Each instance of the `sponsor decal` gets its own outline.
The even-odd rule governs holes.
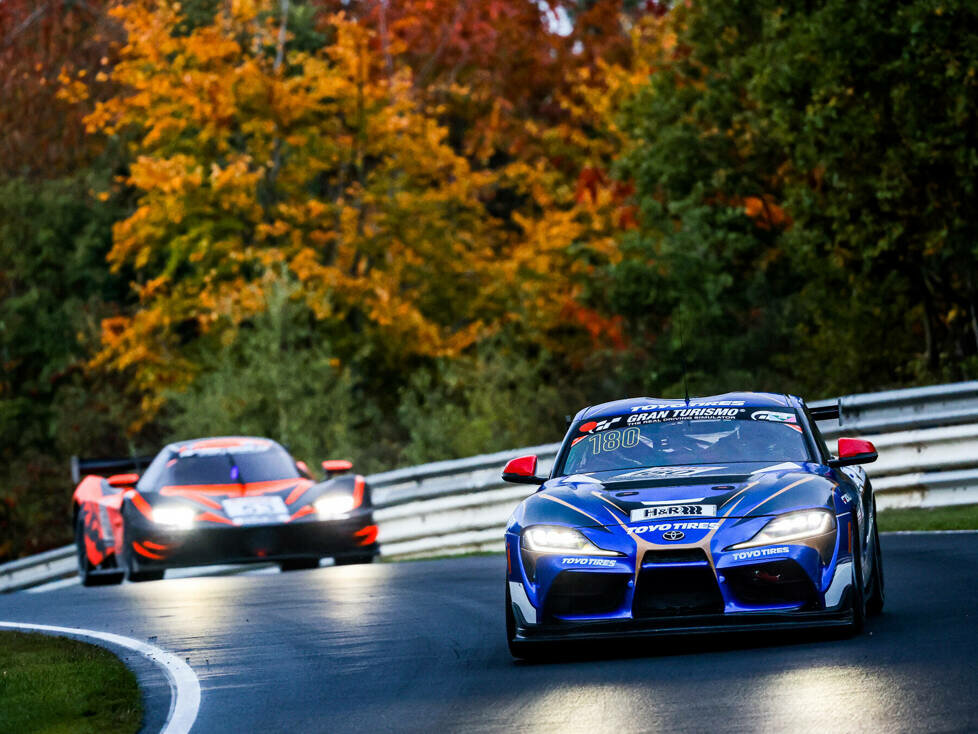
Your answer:
[[[624,416],[616,416],[616,417],[599,421],[590,421],[579,426],[579,431],[582,433],[587,433],[600,432],[608,429],[621,421]]]
[[[627,416],[627,425],[641,425],[682,420],[724,420],[736,418],[746,410],[742,408],[708,407],[704,408],[676,408],[651,412],[637,413]]]
[[[778,547],[759,548],[731,553],[731,557],[736,561],[761,558],[767,557],[775,555],[787,554],[790,549],[786,546],[776,546]]]
[[[630,522],[656,519],[663,517],[680,517],[691,516],[712,517],[716,515],[716,505],[708,504],[675,504],[671,505],[660,505],[640,508],[632,510],[630,514]]]
[[[675,530],[665,532],[662,536],[664,540],[671,541],[677,541],[681,540],[685,537],[685,533],[681,531]]]
[[[614,480],[663,479],[689,477],[724,469],[724,466],[664,466],[660,467],[651,467],[614,476]]]
[[[675,530],[682,530],[686,531],[695,530],[714,530],[720,527],[721,521],[691,521],[687,522],[679,522],[644,525],[630,528],[634,533],[641,534],[659,532],[667,532]]]
[[[613,560],[604,558],[582,557],[565,557],[561,559],[562,564],[577,566],[600,567],[614,567],[617,563]]]
[[[630,412],[635,413],[660,410],[674,409],[678,408],[675,403],[669,404],[663,404],[650,404],[632,407]],[[708,402],[692,400],[687,404],[690,406],[743,406],[745,401],[710,401]]]
[[[785,423],[796,423],[796,417],[793,413],[763,410],[753,412],[750,416],[752,420]]]

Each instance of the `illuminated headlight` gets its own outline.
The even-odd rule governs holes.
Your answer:
[[[524,530],[522,536],[522,546],[528,550],[545,553],[568,553],[586,555],[619,556],[618,552],[605,550],[596,546],[577,530],[559,526],[537,525]]]
[[[352,511],[355,507],[354,499],[352,495],[344,494],[325,495],[317,500],[313,503],[318,514],[321,519],[333,519],[343,517]]]
[[[152,515],[153,521],[157,524],[177,529],[188,529],[192,527],[194,523],[195,513],[193,509],[188,507],[172,506],[168,506],[153,508]]]
[[[814,509],[789,513],[775,518],[768,522],[753,538],[746,542],[731,546],[728,550],[747,548],[779,543],[826,534],[834,529],[836,523],[834,514],[827,510],[821,509]]]

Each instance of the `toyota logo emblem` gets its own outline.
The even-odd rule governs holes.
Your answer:
[[[664,540],[671,541],[677,541],[683,539],[685,534],[681,531],[675,530],[664,532],[662,536]]]

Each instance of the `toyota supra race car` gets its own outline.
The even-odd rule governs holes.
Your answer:
[[[371,562],[378,550],[369,489],[363,476],[347,473],[353,468],[349,461],[323,461],[326,480],[315,483],[304,463],[295,461],[283,447],[270,439],[251,437],[219,437],[171,443],[158,453],[143,474],[87,475],[80,481],[73,495],[73,514],[80,579],[87,586],[162,578],[166,568],[215,564],[275,561],[284,570],[316,567],[322,557],[332,556],[337,564]]]
[[[576,415],[559,450],[549,477],[536,477],[537,456],[524,456],[508,462],[502,477],[508,481],[543,485],[514,510],[506,531],[507,572],[506,595],[507,639],[514,657],[528,657],[540,651],[539,643],[571,639],[825,626],[840,627],[843,634],[859,633],[867,613],[880,613],[884,600],[884,579],[873,492],[865,471],[856,465],[877,460],[872,442],[839,438],[837,458],[829,453],[814,420],[838,417],[838,407],[810,410],[799,397],[762,393],[733,393],[691,400],[627,399],[586,408]]]

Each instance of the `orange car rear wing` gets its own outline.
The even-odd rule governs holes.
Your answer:
[[[77,456],[71,456],[70,466],[73,483],[77,485],[83,476],[91,474],[106,476],[112,474],[133,472],[140,474],[151,462],[155,455],[145,455],[120,458],[81,458]]]

